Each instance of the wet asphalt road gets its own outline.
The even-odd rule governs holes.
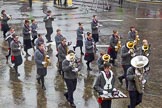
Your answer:
[[[112,3],[112,10],[108,12],[104,12],[101,8],[96,12],[88,7],[92,4],[87,4],[88,6],[84,8],[80,6],[81,2],[75,2],[76,6],[80,7],[78,9],[70,10],[65,10],[54,8],[52,2],[34,2],[32,11],[28,10],[26,3],[20,2],[14,2],[10,1],[0,5],[0,10],[5,9],[8,14],[12,15],[13,19],[8,22],[15,28],[17,34],[21,35],[22,31],[22,27],[24,19],[30,18],[35,18],[38,23],[39,28],[38,32],[45,35],[46,33],[43,21],[43,17],[45,16],[44,12],[49,9],[53,12],[56,17],[55,21],[53,23],[54,32],[52,38],[54,41],[55,32],[58,27],[62,30],[62,34],[66,37],[68,41],[72,41],[73,44],[75,44],[76,30],[78,26],[77,22],[83,22],[85,31],[91,31],[90,26],[90,22],[93,15],[96,14],[102,25],[104,26],[100,28],[100,42],[97,44],[108,44],[108,37],[112,34],[112,30],[116,29],[123,37],[122,41],[123,45],[127,37],[127,33],[131,25],[135,26],[139,32],[141,39],[147,39],[151,43],[152,49],[150,58],[150,62],[151,70],[149,74],[149,78],[148,82],[146,86],[145,93],[143,99],[143,103],[136,108],[161,108],[162,91],[161,64],[162,66],[161,50],[162,46],[161,42],[162,38],[162,20],[161,22],[162,14],[162,10],[161,5],[153,4],[155,5],[145,4],[132,4],[130,3],[124,4],[124,8],[119,8],[116,3]],[[54,52],[50,54],[52,65],[48,67],[48,73],[45,79],[45,83],[47,90],[43,91],[37,84],[36,79],[36,69],[33,57],[23,58],[23,64],[19,68],[19,73],[22,75],[18,78],[15,77],[14,70],[10,68],[6,63],[5,59],[6,49],[6,44],[1,36],[0,41],[0,104],[0,108],[70,108],[63,94],[66,89],[65,85],[62,79],[58,74],[56,65],[57,59],[55,56],[56,52],[55,46],[52,46]],[[77,88],[74,94],[75,103],[78,108],[99,108],[98,104],[96,100],[96,94],[97,93],[93,92],[92,86],[95,78],[98,73],[97,68],[96,62],[95,60],[92,64],[93,71],[89,73],[86,70],[86,66],[84,60],[82,56],[83,64],[83,68],[81,72],[85,74],[85,77],[79,77],[78,80]],[[121,99],[119,100],[113,100],[112,108],[127,108],[128,102],[129,104],[129,99]],[[118,66],[112,69],[117,77],[122,74],[122,69],[120,65],[120,54],[117,61]],[[125,93],[128,94],[124,86],[120,86],[118,80],[116,80],[116,87]],[[76,51],[77,56],[80,57],[79,47]],[[32,49],[29,51],[32,56],[34,53]],[[106,50],[106,48],[99,48],[99,52],[101,50]],[[97,59],[99,53],[97,51],[96,58]],[[86,8],[89,10],[87,14]],[[22,37],[20,37],[21,43],[22,41]],[[72,46],[69,48],[72,49]]]

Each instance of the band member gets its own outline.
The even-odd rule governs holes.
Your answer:
[[[114,87],[115,78],[113,72],[111,71],[111,67],[110,63],[105,63],[104,66],[104,71],[101,71],[94,84],[94,88],[99,94],[100,95],[104,95],[102,94],[107,95],[111,95],[112,97],[112,91]],[[101,108],[111,108],[111,100],[103,100],[101,104]]]
[[[140,51],[140,54],[146,56],[147,58],[150,54],[150,50],[151,52],[150,48],[151,46],[145,38],[142,42],[143,44]]]
[[[6,55],[6,63],[8,63],[8,59],[11,54],[11,43],[13,39],[13,38],[15,35],[15,30],[13,28],[9,28],[11,29],[6,33],[6,38],[5,39],[8,43],[8,55]]]
[[[2,9],[0,18],[1,24],[1,29],[3,32],[3,38],[5,39],[6,38],[6,34],[9,29],[8,20],[12,19],[11,18],[11,16],[6,14],[6,12],[7,11],[3,10]]]
[[[83,50],[82,52],[83,42],[84,33],[83,24],[79,22],[78,25],[79,23],[79,28],[77,30],[77,39],[76,46],[73,46],[74,52],[76,48],[79,47],[80,47],[81,55],[84,55]]]
[[[97,19],[97,16],[95,15],[93,15],[93,18],[91,23],[92,35],[93,40],[94,38],[95,43],[99,41],[99,32],[98,27],[99,29],[99,23]]]
[[[135,82],[135,75],[136,77],[135,72],[136,68],[132,66],[128,68],[127,73],[128,87],[129,94],[130,100],[130,105],[128,105],[128,108],[134,108],[139,104],[142,102],[142,97],[143,93],[139,93],[137,90],[137,88]]]
[[[47,72],[47,67],[43,66],[48,62],[44,61],[45,59],[45,55],[46,57],[45,52],[45,48],[43,43],[38,43],[38,47],[35,52],[34,57],[37,69],[38,78],[37,76],[37,78],[38,84],[42,84],[42,89],[45,90],[46,90],[46,88],[44,84],[44,77],[46,76]]]
[[[131,66],[130,62],[132,58],[131,54],[132,56],[131,48],[134,48],[134,42],[133,41],[130,41],[126,42],[126,44],[122,46],[121,51],[121,64],[124,72],[123,75],[118,77],[120,83],[123,84],[123,81],[121,80],[125,79],[126,83],[126,89],[128,89],[128,82],[126,78],[127,72],[127,70],[130,66],[131,68]]]
[[[28,54],[28,49],[32,48],[30,35],[31,33],[31,29],[29,25],[30,24],[29,20],[25,20],[24,26],[23,29],[23,37],[24,51],[26,52],[26,56],[30,56],[29,52]]]
[[[70,104],[72,107],[76,107],[76,104],[75,106],[74,101],[73,94],[76,89],[77,81],[77,72],[80,70],[79,67],[75,66],[77,65],[75,61],[75,56],[74,51],[70,50],[69,49],[67,56],[66,55],[66,59],[63,60],[62,64],[62,68],[64,72],[64,79],[67,86],[67,92],[63,95],[65,96],[67,100]]]
[[[14,36],[13,41],[11,43],[11,61],[14,65],[15,73],[16,71],[17,76],[21,76],[20,75],[18,72],[18,66],[22,64],[22,60],[21,51],[22,47],[21,42],[17,39],[19,39],[19,36],[15,35],[17,36]]]
[[[121,45],[117,45],[121,43],[117,43],[121,40],[119,40],[120,38],[118,35],[118,31],[114,30],[113,29],[113,33],[111,37],[110,38],[110,47],[108,49],[108,53],[111,57],[110,64],[111,62],[114,67],[115,63],[115,59],[117,58],[117,53],[120,46]]]
[[[45,16],[43,21],[45,22],[45,27],[47,32],[46,36],[47,42],[52,42],[51,37],[52,32],[53,33],[52,21],[54,21],[54,16],[52,16],[52,13],[49,9],[47,12],[47,15]]]
[[[134,41],[135,45],[137,44],[137,43],[140,39],[139,38],[138,31],[136,31],[135,27],[131,26],[133,27],[130,27],[130,31],[128,33],[128,40],[133,41]],[[134,47],[136,48],[136,46]]]
[[[61,30],[59,29],[56,30],[57,33],[55,37],[56,49],[57,51],[58,49],[58,47],[62,40],[63,36],[61,33]]]
[[[31,26],[32,37],[33,39],[32,40],[32,44],[34,45],[35,40],[37,37],[38,33],[37,32],[38,26],[35,20],[36,19],[31,20],[32,23]]]
[[[84,58],[87,62],[86,61],[87,66],[87,70],[89,71],[93,71],[92,70],[90,67],[90,61],[91,63],[94,59],[94,45],[95,45],[94,41],[92,37],[92,34],[89,32],[87,32],[87,40],[85,42],[85,54]]]
[[[61,41],[61,44],[59,44],[58,49],[58,58],[59,62],[58,71],[60,74],[64,75],[63,71],[62,70],[62,62],[66,57],[68,51],[68,47],[66,43],[66,38],[63,37]],[[62,73],[61,74],[61,72],[62,72]]]
[[[38,43],[43,43],[44,45],[44,40],[41,34],[38,34],[38,37],[36,41],[35,42],[36,48],[38,48]]]

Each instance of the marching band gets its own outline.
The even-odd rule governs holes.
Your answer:
[[[115,60],[118,58],[117,53],[121,51],[121,63],[123,70],[123,75],[119,76],[118,79],[121,84],[123,84],[123,79],[125,79],[126,91],[127,89],[129,93],[130,103],[127,108],[135,108],[138,104],[142,102],[142,96],[144,92],[144,86],[147,80],[148,73],[150,69],[148,56],[149,58],[151,46],[145,38],[142,42],[142,45],[138,49],[140,38],[137,31],[133,25],[128,33],[128,37],[127,41],[123,44],[121,42],[121,38],[118,34],[118,30],[113,30],[113,34],[110,37],[109,41],[110,45],[107,52],[103,51],[100,52],[100,56],[97,62],[99,73],[95,81],[93,89],[97,91],[102,102],[99,103],[102,108],[111,108],[112,99],[116,97],[123,98],[128,97],[121,93],[114,87],[115,76],[111,68],[119,68],[115,64]],[[86,62],[87,67],[87,71],[93,71],[90,65],[91,62],[95,60],[95,56],[96,52],[95,53],[96,44],[99,40],[99,32],[98,27],[100,26],[97,19],[95,14],[91,23],[92,33],[88,32],[86,37],[84,33],[83,24],[79,23],[78,29],[76,30],[77,34],[77,41],[76,46],[73,47],[73,50],[69,50],[69,45],[67,42],[66,38],[62,36],[60,29],[57,29],[55,39],[58,61],[58,71],[60,75],[62,75],[67,87],[67,91],[64,95],[67,100],[72,107],[76,107],[74,101],[73,94],[76,88],[77,82],[77,76],[81,70],[80,63],[76,62],[77,56],[76,58],[75,51],[76,47],[80,47],[80,52]],[[17,76],[21,76],[18,71],[18,66],[22,64],[22,47],[26,53],[26,56],[30,56],[28,51],[32,46],[32,44],[36,46],[36,49],[34,53],[34,59],[36,64],[37,70],[37,78],[38,84],[41,84],[42,89],[46,90],[44,82],[44,77],[46,76],[49,64],[52,63],[49,56],[47,55],[46,46],[42,35],[37,32],[38,27],[36,22],[33,18],[31,27],[30,25],[30,21],[26,19],[23,28],[23,46],[19,40],[19,36],[15,34],[14,28],[9,28],[7,21],[12,18],[9,15],[5,14],[5,10],[2,10],[0,19],[2,23],[3,34],[6,41],[8,41],[9,53],[6,57],[7,62],[10,55],[11,55],[11,61],[14,65],[15,73],[16,71]],[[52,22],[55,18],[51,15],[51,11],[49,10],[46,17],[44,17],[45,26],[47,31],[46,38],[48,43],[52,42],[51,35],[53,32]],[[84,54],[82,49],[83,45],[85,43],[85,53]],[[107,98],[103,97],[102,98],[103,94],[107,96]],[[31,41],[31,35],[34,40]],[[83,38],[85,38],[85,42],[83,43]],[[140,92],[138,88],[141,88]],[[136,52],[140,52],[139,54]]]

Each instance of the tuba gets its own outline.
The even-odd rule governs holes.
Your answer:
[[[137,56],[133,58],[132,57],[131,64],[134,68],[135,66],[135,77],[134,77],[136,88],[139,93],[143,93],[144,91],[144,85],[146,81],[144,78],[144,71],[145,73],[144,68],[148,63],[149,61],[147,57],[145,56],[143,56],[139,55],[141,56]]]
[[[133,58],[135,56],[135,52],[133,51],[135,51],[134,47],[135,45],[133,41],[128,41],[126,44],[127,48],[128,48],[131,55]]]

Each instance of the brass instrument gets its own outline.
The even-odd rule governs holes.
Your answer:
[[[128,49],[129,47],[129,51],[132,57],[136,55],[135,54],[134,49],[135,51],[134,47],[135,45],[133,41],[128,41],[126,45],[127,47]]]
[[[104,64],[110,61],[110,55],[108,54],[104,54],[102,57],[102,58],[104,62]]]
[[[144,53],[145,56],[146,54],[146,56],[150,53],[148,52],[149,48],[149,45],[144,45],[143,44],[142,49]]]
[[[118,42],[116,46],[118,47],[114,49],[116,50],[114,51],[119,51],[119,50],[121,47],[121,43],[120,36],[116,36],[118,37]]]
[[[50,59],[48,55],[46,54],[45,53],[44,62],[45,62],[44,66],[46,69],[48,65],[49,67],[50,61]]]
[[[144,68],[148,63],[149,61],[147,57],[145,56],[137,56],[133,58],[132,57],[131,64],[134,68],[135,66],[135,78],[134,76],[135,83],[137,90],[139,93],[143,93],[144,91],[144,85],[146,81],[144,78],[144,71],[145,73]]]
[[[138,31],[135,31],[135,37],[136,35],[134,42],[135,45],[137,45],[137,44],[140,39],[138,33]]]

